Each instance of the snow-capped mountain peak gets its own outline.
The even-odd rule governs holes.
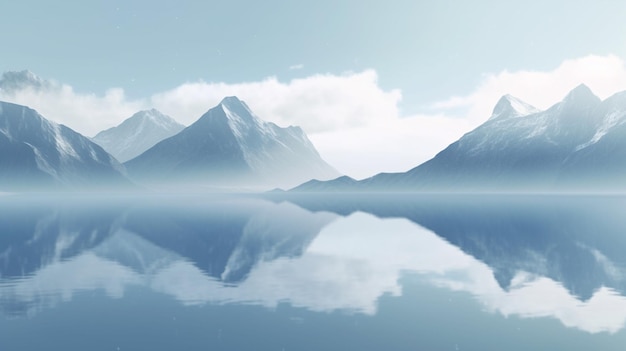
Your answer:
[[[594,108],[602,102],[601,99],[594,94],[589,87],[584,84],[580,84],[568,93],[562,101],[561,103],[557,104],[558,108],[562,111],[572,110],[576,110],[578,112],[588,111]]]
[[[312,144],[301,129],[293,127],[282,128],[273,123],[264,121],[254,114],[245,103],[236,97],[225,97],[217,106],[210,109],[195,122],[177,135],[162,141],[138,157],[125,164],[136,177],[162,184],[177,176],[189,183],[211,184],[221,186],[267,186],[271,187],[295,185],[312,178],[330,179],[338,175],[334,169],[322,160]]]
[[[505,118],[512,118],[525,116],[540,112],[540,110],[533,106],[524,102],[521,100],[513,96],[507,94],[501,97],[494,108],[493,112],[490,118],[490,120],[500,119]]]
[[[132,124],[133,122],[138,123],[144,125],[148,123],[152,123],[162,127],[166,129],[174,126],[178,127],[182,125],[169,116],[162,113],[154,108],[148,110],[143,110],[136,113],[127,120],[122,123]]]
[[[564,99],[565,102],[575,100],[581,100],[588,99],[599,100],[599,99],[586,84],[580,84],[577,86],[568,93]]]
[[[144,152],[162,140],[172,136],[184,129],[184,126],[168,116],[155,109],[151,109],[138,112],[117,126],[98,133],[92,140],[98,144],[122,162],[128,161]]]
[[[98,145],[67,127],[47,120],[36,111],[25,106],[0,101],[0,161],[0,189],[13,189],[33,187],[79,187],[109,184],[126,186],[130,184],[124,175],[125,171],[122,165]]]

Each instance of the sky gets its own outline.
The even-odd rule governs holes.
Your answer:
[[[272,0],[264,1],[163,1],[127,0],[61,1],[26,0],[2,3],[0,10],[4,15],[0,25],[0,72],[28,70],[54,83],[45,89],[0,93],[0,99],[30,105],[46,117],[90,136],[117,124],[141,109],[156,108],[188,126],[227,95],[238,95],[260,118],[285,126],[301,125],[324,158],[341,172],[359,179],[381,172],[405,171],[429,159],[446,146],[487,119],[499,97],[508,93],[542,109],[559,101],[574,87],[585,82],[601,99],[626,89],[626,20],[626,2],[618,0],[578,1],[431,1],[395,0],[372,2],[345,0],[302,2]]]

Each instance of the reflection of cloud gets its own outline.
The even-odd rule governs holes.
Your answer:
[[[171,255],[167,262],[146,274],[122,266],[118,263],[100,258],[89,252],[67,262],[59,262],[43,269],[30,278],[7,284],[0,284],[0,295],[3,301],[8,301],[7,297],[34,302],[40,296],[56,295],[58,300],[71,298],[76,291],[88,289],[104,289],[110,297],[120,297],[127,285],[139,284],[169,295],[186,305],[210,303],[245,303],[273,307],[282,302],[316,311],[346,310],[368,314],[376,314],[378,300],[384,295],[400,296],[403,289],[399,282],[403,272],[416,272],[421,279],[442,288],[471,293],[488,311],[500,313],[505,316],[515,315],[523,318],[548,317],[556,318],[564,325],[593,333],[602,332],[615,332],[623,328],[626,318],[626,299],[607,288],[601,288],[588,300],[583,302],[570,294],[561,284],[550,279],[518,271],[507,290],[502,289],[489,266],[468,255],[431,232],[405,219],[380,219],[364,213],[358,213],[339,219],[324,228],[300,256],[262,260],[254,266],[245,280],[237,285],[227,285],[205,274],[194,265],[179,256]],[[140,258],[153,255],[158,250],[147,241],[141,241],[141,247],[135,247],[133,251]]]
[[[130,285],[140,284],[143,278],[126,267],[99,257],[92,253],[86,253],[68,261],[58,261],[43,268],[30,277],[13,282],[0,282],[0,301],[26,306],[26,313],[31,314],[45,307],[54,306],[62,301],[70,301],[74,295],[81,291],[104,290],[109,297],[114,298],[122,297],[126,288]]]
[[[370,314],[376,313],[378,299],[385,294],[397,296],[403,291],[399,283],[402,272],[409,271],[422,273],[424,278],[438,286],[471,293],[491,311],[507,316],[516,315],[523,317],[554,317],[565,325],[590,332],[615,332],[623,328],[626,318],[626,300],[608,288],[599,289],[590,300],[583,302],[574,297],[560,284],[548,278],[535,277],[521,272],[516,275],[508,291],[502,289],[488,266],[468,255],[431,232],[404,219],[382,220],[366,214],[358,213],[343,219],[338,220],[323,229],[301,257],[263,262],[253,269],[246,281],[236,287],[223,287],[218,282],[203,277],[197,269],[188,263],[177,263],[160,272],[153,281],[153,289],[172,295],[185,304],[244,302],[273,307],[284,300],[293,305],[317,311],[344,309]]]

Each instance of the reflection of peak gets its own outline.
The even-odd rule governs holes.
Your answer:
[[[503,268],[504,269],[494,269],[493,273],[496,280],[501,288],[506,291],[509,291],[512,281],[515,276],[515,272],[511,269],[507,269]]]
[[[293,257],[301,255],[306,247],[325,225],[338,216],[328,213],[313,213],[288,203],[278,205],[269,202],[249,201],[238,201],[230,203],[202,207],[208,212],[200,217],[172,213],[171,208],[154,208],[149,211],[132,211],[126,217],[124,227],[149,242],[191,262],[207,275],[230,282],[240,282],[246,278],[252,268],[261,261],[273,260],[279,257]],[[140,244],[144,241],[133,240]]]
[[[0,238],[0,277],[7,278],[18,277],[38,271],[53,263],[78,256],[96,246],[110,235],[111,230],[114,220],[119,214],[120,209],[96,205],[92,203],[78,206],[74,204],[66,205],[51,204],[43,200],[35,204],[17,199],[11,203],[0,203],[0,233],[4,233]]]
[[[143,274],[150,274],[170,264],[179,257],[168,250],[155,245],[136,234],[123,229],[120,229],[113,234],[93,250],[98,256],[111,260],[133,269],[135,272]]]
[[[253,267],[261,261],[270,261],[282,257],[293,257],[300,256],[313,239],[317,236],[323,227],[339,216],[327,212],[313,213],[289,203],[272,206],[263,211],[253,215],[248,221],[243,229],[243,234],[237,246],[230,257],[223,273],[221,279],[228,282],[237,282],[247,277]]]

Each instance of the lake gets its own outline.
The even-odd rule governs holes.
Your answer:
[[[341,195],[261,196],[229,195],[149,195],[136,196],[36,195],[0,195],[0,350],[286,350],[623,350],[626,340],[626,197],[614,196]]]

